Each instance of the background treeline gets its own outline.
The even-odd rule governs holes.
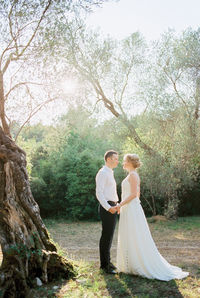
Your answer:
[[[115,171],[115,176],[117,181],[119,196],[121,191],[121,181],[126,175],[121,166],[123,154],[130,152],[135,152],[139,154],[143,162],[143,166],[139,170],[142,182],[141,185],[141,200],[147,216],[158,214],[163,214],[167,215],[170,211],[167,204],[169,198],[173,197],[175,191],[177,191],[176,203],[178,206],[171,206],[170,208],[176,208],[176,212],[179,216],[200,214],[200,206],[199,202],[200,190],[200,177],[193,175],[192,169],[195,168],[198,161],[198,156],[193,156],[190,160],[182,161],[184,148],[178,137],[175,143],[171,144],[163,138],[160,128],[154,123],[154,133],[158,139],[162,137],[162,151],[166,155],[164,164],[160,163],[160,159],[153,158],[151,159],[142,152],[127,135],[126,128],[115,119],[107,120],[100,124],[93,118],[81,107],[77,107],[76,109],[72,109],[64,116],[59,119],[54,126],[45,126],[41,124],[26,127],[18,139],[18,144],[27,151],[28,169],[31,181],[31,186],[34,197],[38,203],[43,217],[62,217],[72,220],[94,220],[98,219],[98,203],[95,197],[95,176],[99,168],[104,164],[103,157],[105,151],[109,149],[114,149],[119,151],[120,155],[120,163],[118,167]],[[132,120],[137,121],[137,129],[143,131],[144,137],[148,138],[149,130],[144,128],[149,127],[152,120],[152,114],[137,116]],[[184,137],[178,136],[185,142],[188,140]],[[190,152],[190,146],[187,151]]]
[[[95,174],[103,162],[104,151],[112,148],[119,151],[121,157],[128,152],[138,153],[143,163],[140,172],[142,183],[141,199],[147,215],[163,214],[169,218],[175,218],[179,215],[200,214],[199,193],[200,165],[200,29],[194,30],[190,28],[179,34],[172,30],[163,33],[159,40],[147,44],[140,32],[135,32],[123,40],[116,40],[101,35],[99,31],[89,30],[82,19],[76,17],[70,22],[65,14],[55,27],[44,35],[38,46],[30,65],[24,64],[16,85],[12,88],[14,95],[7,94],[6,104],[9,112],[6,116],[13,121],[9,123],[14,137],[19,145],[27,152],[29,173],[34,197],[38,201],[43,216],[64,216],[70,219],[97,219],[97,202],[95,198]],[[46,110],[42,116],[47,120],[49,110],[53,111],[50,118],[56,119],[56,111],[63,111],[63,116],[51,126],[26,126],[29,121],[45,104]],[[115,172],[119,194],[121,181],[125,174],[119,165]],[[32,81],[32,77],[38,80],[37,84],[31,82],[25,89],[24,82]]]

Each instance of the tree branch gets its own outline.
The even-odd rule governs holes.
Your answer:
[[[75,68],[93,87],[97,95],[98,101],[102,101],[103,102],[105,107],[116,117],[121,120],[121,121],[128,129],[130,133],[130,135],[134,140],[137,145],[141,147],[144,151],[148,152],[148,154],[153,155],[159,156],[162,161],[162,157],[155,151],[141,140],[133,124],[128,119],[125,114],[125,113],[121,115],[116,109],[112,101],[108,99],[104,93],[99,81],[97,77],[95,78],[93,73],[90,69],[83,53],[79,46],[75,42],[73,33],[70,31],[71,38],[70,39],[72,42],[70,50],[71,50],[72,59],[72,63]],[[83,65],[80,65],[76,56],[76,52],[77,48],[80,53],[82,57]],[[125,84],[124,88],[122,91],[122,95],[123,97],[123,92],[125,92],[126,84]],[[129,69],[128,76],[131,69]]]
[[[29,40],[25,46],[23,46],[23,48],[20,53],[18,52],[19,48],[18,44],[17,46],[17,41],[16,41],[12,31],[12,28],[11,19],[10,19],[13,7],[12,5],[10,12],[9,13],[9,15],[10,33],[12,38],[15,43],[16,53],[11,53],[9,56],[9,57],[5,63],[5,64],[2,71],[4,75],[11,61],[17,61],[24,53],[30,45],[36,34],[39,28],[40,24],[44,18],[46,12],[50,6],[52,2],[52,0],[49,0],[44,10],[43,11],[41,16],[38,22],[37,21],[37,25],[31,36]],[[12,57],[15,55],[17,57]],[[15,3],[14,1],[13,6]]]
[[[14,36],[12,28],[12,22],[11,17],[14,5],[15,5],[15,1],[14,1],[11,7],[10,11],[8,15],[9,24],[10,34],[12,38],[12,41],[14,41],[16,51],[16,55],[18,55],[18,47],[17,40],[16,36]]]
[[[42,83],[30,82],[21,82],[19,83],[18,83],[11,88],[10,89],[5,95],[5,100],[6,100],[8,96],[9,96],[12,91],[20,86],[25,85],[30,85],[28,84],[42,86],[44,85]]]
[[[22,56],[31,43],[35,36],[39,28],[40,24],[42,21],[44,17],[46,12],[50,6],[52,1],[53,0],[49,0],[48,3],[45,8],[40,18],[34,31],[31,37],[24,48],[21,52],[17,57],[17,59]]]
[[[198,77],[196,81],[196,85],[195,100],[195,108],[194,117],[197,121],[199,118],[200,102],[200,77]]]
[[[178,90],[176,85],[176,81],[180,78],[181,74],[181,73],[179,74],[175,80],[167,73],[166,67],[163,68],[163,69],[166,75],[172,83],[174,90],[177,96],[181,101],[185,107],[186,110],[189,116],[190,116],[190,112],[189,112],[187,104],[183,97],[181,96]]]
[[[31,111],[28,117],[21,126],[17,133],[15,138],[15,142],[16,142],[19,135],[24,127],[37,112],[44,106],[48,103],[49,103],[55,100],[55,98],[51,98],[47,100],[37,106],[32,110]]]
[[[122,89],[122,91],[120,97],[120,103],[122,103],[123,96],[125,91],[128,84],[129,76],[133,67],[134,63],[134,55],[132,55],[132,59],[131,60],[130,65],[127,72],[125,76],[126,80],[125,78],[125,83]]]
[[[3,57],[6,52],[12,49],[14,49],[14,47],[10,47],[11,43],[12,45],[12,39],[9,44],[7,46],[3,51],[0,58],[0,68],[1,70],[2,60],[3,62]]]

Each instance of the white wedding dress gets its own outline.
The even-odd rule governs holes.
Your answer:
[[[160,254],[154,242],[145,216],[138,196],[128,203],[121,207],[118,234],[117,257],[117,268],[118,272],[131,273],[129,274],[139,275],[151,279],[156,279],[164,281],[168,281],[172,279],[181,279],[187,277],[190,273],[182,271],[183,270],[178,267],[170,265]],[[130,184],[127,176],[122,183],[122,200],[125,200],[130,194]],[[137,175],[138,183],[138,195],[139,197],[139,175],[135,172],[131,172],[130,175]]]

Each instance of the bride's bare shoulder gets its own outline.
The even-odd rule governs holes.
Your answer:
[[[139,175],[134,171],[133,171],[129,173],[128,178],[131,179],[135,179],[133,180],[138,179]]]
[[[140,182],[140,179],[139,174],[135,171],[133,171],[129,173],[129,179],[132,180],[138,180],[136,181]]]
[[[136,171],[132,171],[128,174],[131,176],[135,176],[139,177],[139,175]]]

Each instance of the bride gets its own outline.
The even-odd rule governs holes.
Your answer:
[[[159,252],[153,240],[139,199],[140,195],[140,179],[136,169],[141,165],[139,158],[136,154],[128,154],[124,156],[123,168],[128,171],[128,175],[122,182],[122,200],[118,207],[118,214],[120,211],[120,216],[118,234],[117,257],[117,268],[118,272],[130,273],[152,279],[156,279],[164,281],[168,281],[172,279],[181,279],[187,277],[190,273],[182,271],[182,269],[178,267],[170,265],[162,256]]]

